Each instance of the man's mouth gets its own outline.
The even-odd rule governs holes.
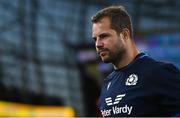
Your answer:
[[[108,52],[108,50],[101,50],[97,52],[99,53],[98,54],[101,56],[105,56]]]

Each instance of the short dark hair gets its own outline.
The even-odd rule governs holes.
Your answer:
[[[107,7],[99,11],[93,16],[92,17],[91,19],[92,23],[96,23],[100,21],[102,18],[107,17],[110,19],[110,24],[112,29],[113,29],[118,33],[119,33],[124,29],[122,28],[127,28],[129,29],[131,38],[133,37],[132,23],[131,20],[130,16],[123,6],[109,6],[111,7]]]

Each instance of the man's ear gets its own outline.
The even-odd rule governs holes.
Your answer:
[[[121,33],[122,34],[122,38],[125,40],[130,39],[130,32],[128,28],[124,28]]]

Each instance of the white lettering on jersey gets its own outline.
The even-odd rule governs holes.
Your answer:
[[[107,106],[118,104],[121,99],[122,101],[122,98],[127,94],[119,94],[121,95],[117,95],[114,101],[115,102],[113,102],[111,97],[109,97],[105,99]]]

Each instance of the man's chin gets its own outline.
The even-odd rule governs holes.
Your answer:
[[[102,61],[105,63],[110,63],[113,62],[109,59],[103,59],[102,57]]]

